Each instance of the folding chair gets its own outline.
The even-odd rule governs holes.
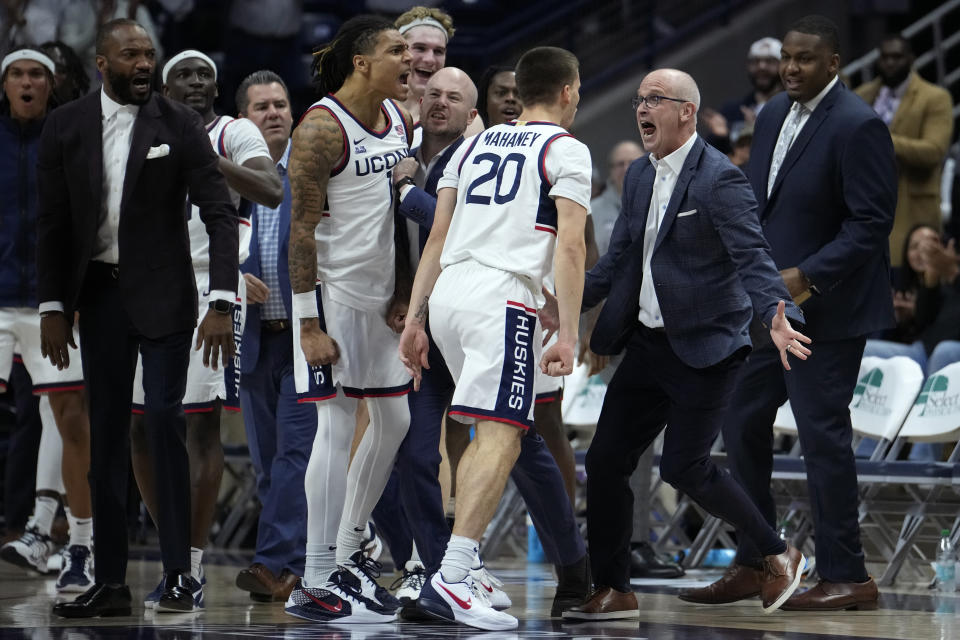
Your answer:
[[[913,556],[924,569],[935,555],[941,529],[949,529],[955,544],[960,536],[960,501],[957,489],[960,484],[960,448],[956,444],[960,437],[960,363],[954,363],[930,375],[926,381],[897,436],[882,462],[875,463],[872,481],[875,485],[866,497],[864,507],[879,515],[902,517],[899,534],[895,540],[886,569],[878,582],[884,586],[891,585],[909,557]],[[896,460],[905,445],[914,442],[954,443],[947,462],[921,462]]]

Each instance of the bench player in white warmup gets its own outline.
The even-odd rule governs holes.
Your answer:
[[[217,67],[213,60],[200,51],[188,49],[173,56],[162,69],[163,92],[165,96],[192,108],[200,114],[212,146],[219,156],[219,169],[226,179],[233,204],[239,210],[239,261],[243,263],[249,251],[251,227],[248,208],[241,207],[241,197],[270,206],[276,206],[283,198],[283,185],[273,163],[264,138],[253,122],[214,113],[214,101],[217,96]],[[224,464],[220,432],[221,409],[223,401],[236,396],[235,389],[230,389],[223,370],[217,367],[218,358],[193,348],[191,352],[183,405],[186,416],[186,441],[189,458],[191,482],[191,573],[198,583],[206,583],[201,568],[202,556],[214,518]],[[243,278],[238,277],[237,305],[224,300],[211,300],[209,285],[209,237],[195,204],[189,204],[187,225],[200,309],[208,308],[233,317],[234,335],[238,358],[245,305],[240,298],[245,298]],[[163,470],[153,469],[142,412],[144,401],[142,360],[138,360],[133,395],[134,413],[131,428],[131,460],[141,494],[150,514],[157,514],[156,483],[164,481]],[[144,600],[144,608],[154,609],[163,593],[164,579],[162,575],[159,584]],[[203,598],[202,591],[195,593],[195,607],[202,608]]]
[[[433,227],[418,268],[399,354],[418,388],[422,366],[426,366],[428,343],[425,328],[429,306],[431,332],[457,384],[449,415],[476,426],[476,434],[459,465],[457,519],[439,570],[428,577],[416,605],[425,614],[486,630],[516,629],[517,618],[493,609],[479,591],[474,589],[470,571],[482,534],[493,515],[519,451],[521,436],[533,424],[535,367],[555,376],[569,374],[573,366],[584,270],[584,226],[590,199],[591,160],[588,149],[567,132],[576,115],[580,83],[577,59],[567,51],[547,46],[529,50],[519,61],[516,74],[524,109],[519,120],[492,127],[465,142],[452,158],[438,185],[438,200]],[[553,263],[559,304],[559,340],[540,358],[542,334],[536,310],[543,305],[542,285]]]

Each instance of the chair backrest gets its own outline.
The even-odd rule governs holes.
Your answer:
[[[855,434],[889,442],[897,436],[921,389],[923,382],[923,373],[920,365],[910,358],[901,356],[882,358],[868,356],[863,358],[850,407],[851,421]]]
[[[899,433],[899,437],[907,441],[936,442],[950,442],[960,440],[960,363],[953,363],[931,374],[926,381]],[[955,450],[953,458],[958,457]]]

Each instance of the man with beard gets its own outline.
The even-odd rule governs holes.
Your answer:
[[[56,604],[54,613],[63,617],[130,615],[132,595],[125,584],[127,553],[126,511],[129,450],[130,401],[138,350],[143,360],[144,422],[157,474],[157,522],[165,580],[157,611],[191,611],[202,597],[202,587],[189,573],[190,483],[182,406],[192,333],[197,320],[197,297],[184,212],[186,197],[198,205],[210,239],[210,307],[197,332],[196,348],[204,347],[204,364],[221,356],[225,366],[234,351],[231,313],[237,285],[238,249],[236,213],[198,113],[151,92],[156,50],[145,30],[137,22],[121,19],[107,22],[98,34],[96,64],[104,80],[102,89],[52,112],[43,130],[38,160],[39,210],[38,283],[42,353],[60,368],[70,365],[69,347],[76,348],[69,329],[76,310],[80,313],[80,335],[91,422],[91,486],[94,510],[95,584],[74,601]]]
[[[201,115],[212,147],[217,151],[219,167],[227,181],[234,206],[241,207],[241,196],[247,200],[240,218],[240,261],[244,260],[250,243],[252,202],[276,207],[283,198],[283,186],[271,159],[269,150],[258,128],[249,120],[217,115],[212,107],[217,93],[217,68],[212,59],[197,50],[185,50],[172,57],[162,69],[163,95],[189,107]],[[212,525],[223,468],[223,451],[220,434],[221,409],[225,400],[233,400],[227,407],[237,405],[236,369],[229,368],[226,375],[216,367],[204,367],[201,352],[193,351],[188,369],[187,392],[183,400],[187,416],[187,446],[191,470],[191,575],[202,583],[201,559]],[[142,417],[143,397],[142,368],[139,364],[134,388],[131,440],[133,466],[141,494],[150,513],[157,514],[155,473],[150,463],[150,454]],[[200,306],[209,304],[209,239],[195,204],[191,204],[187,223]],[[245,309],[242,303],[235,308],[235,340],[241,336]],[[144,601],[146,608],[153,608],[162,594],[162,582]]]
[[[765,37],[753,43],[749,50],[747,61],[747,74],[753,89],[743,98],[729,101],[722,106],[719,112],[727,121],[729,134],[732,140],[736,140],[741,130],[748,125],[752,126],[758,115],[768,100],[782,90],[779,74],[779,65],[781,42],[775,38]]]
[[[925,80],[912,70],[914,55],[910,42],[900,35],[892,35],[882,41],[879,48],[880,56],[877,64],[878,78],[857,88],[856,93],[871,105],[890,130],[898,167],[897,203],[893,228],[889,240],[891,264],[899,268],[908,231],[922,223],[940,228],[940,201],[941,169],[952,137],[953,127],[952,101],[949,92]]]

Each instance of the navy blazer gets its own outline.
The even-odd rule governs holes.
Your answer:
[[[760,219],[777,268],[799,267],[822,295],[815,295],[802,305],[807,322],[805,333],[815,341],[842,339],[865,335],[895,325],[890,290],[888,237],[891,232],[897,200],[897,172],[894,151],[888,128],[865,102],[838,82],[812,113],[784,159],[768,200],[767,187],[770,163],[779,133],[792,103],[785,91],[769,101],[759,115],[755,125],[750,161],[746,172],[758,201]]]
[[[786,301],[787,316],[801,324],[804,317],[794,305],[771,258],[756,215],[756,202],[744,175],[722,154],[698,137],[686,159],[661,224],[651,258],[651,271],[667,337],[674,352],[685,364],[699,369],[718,363],[750,343],[749,326],[754,313],[768,326],[780,300]],[[639,296],[643,274],[643,241],[656,170],[646,156],[631,163],[624,180],[622,209],[613,229],[609,250],[586,275],[583,302],[585,310],[607,299],[592,335],[591,347],[596,353],[612,355],[620,352],[638,324]]]
[[[433,168],[430,172],[422,189],[414,186],[399,205],[397,211],[402,215],[419,225],[419,251],[421,255],[434,219],[437,185],[451,157],[464,140],[462,135],[441,153]],[[411,157],[417,153],[418,149],[411,150]]]
[[[288,319],[292,319],[292,289],[289,277],[288,253],[292,198],[289,177],[284,171],[282,177],[284,192],[284,197],[278,209],[279,218],[278,239],[278,262],[277,266],[280,290],[283,303]],[[257,365],[260,347],[261,319],[261,304],[248,304],[242,342],[243,347],[240,354],[240,373],[251,373]],[[251,215],[252,229],[249,256],[240,266],[240,272],[262,279],[258,233],[258,215]]]

